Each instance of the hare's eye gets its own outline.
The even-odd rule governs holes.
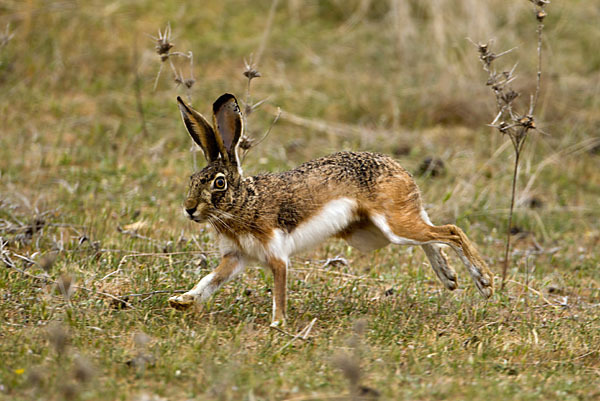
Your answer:
[[[213,184],[215,189],[219,189],[221,190],[225,188],[226,184],[225,178],[223,177],[218,177],[214,180]]]

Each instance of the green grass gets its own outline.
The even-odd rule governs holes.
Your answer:
[[[0,399],[95,400],[315,400],[348,398],[350,388],[340,354],[359,360],[360,384],[382,393],[380,399],[596,399],[600,359],[600,252],[600,181],[598,148],[600,53],[594,51],[598,38],[598,7],[583,1],[549,5],[545,31],[543,89],[537,122],[548,135],[532,134],[523,154],[515,222],[518,228],[507,289],[484,302],[456,257],[451,259],[460,276],[460,289],[451,293],[442,289],[420,248],[390,247],[365,255],[336,240],[293,258],[289,277],[289,333],[296,334],[314,321],[307,342],[268,328],[271,314],[271,275],[255,265],[193,312],[183,313],[167,308],[168,293],[127,297],[128,306],[111,298],[156,291],[186,290],[218,263],[213,232],[183,219],[180,206],[192,168],[191,143],[180,121],[174,98],[187,92],[173,83],[166,65],[156,91],[152,90],[160,64],[150,37],[170,21],[177,51],[193,50],[196,82],[189,93],[196,108],[207,114],[211,101],[226,90],[245,100],[243,61],[259,48],[271,2],[232,1],[198,3],[136,1],[32,2],[0,1],[0,33],[8,22],[14,37],[0,49],[0,235],[14,268],[0,264]],[[392,153],[410,171],[416,172],[425,156],[444,160],[446,175],[416,178],[434,223],[457,222],[473,239],[497,276],[501,270],[513,155],[502,137],[484,126],[493,118],[494,103],[474,48],[464,37],[482,42],[494,36],[497,51],[518,45],[503,66],[519,61],[517,84],[525,103],[534,85],[536,55],[535,27],[529,2],[416,2],[376,1],[361,15],[358,1],[280,2],[260,64],[261,77],[253,81],[252,98],[304,118],[347,128],[325,132],[281,118],[267,139],[247,155],[245,172],[282,171],[312,158],[345,148]],[[263,107],[249,117],[249,135],[260,138],[274,117]],[[147,131],[143,131],[136,103],[136,67]],[[69,276],[75,288],[69,298],[53,284]],[[324,266],[327,258],[344,257],[350,264]],[[119,230],[142,221],[136,237]],[[50,254],[57,256],[46,273],[40,266]],[[61,332],[69,337],[66,349],[55,346]]]

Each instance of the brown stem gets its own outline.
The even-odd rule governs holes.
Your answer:
[[[134,39],[133,48],[133,52],[134,62],[133,66],[134,74],[134,86],[136,105],[137,111],[140,119],[142,135],[143,134],[145,138],[148,135],[142,97],[141,86],[141,79],[139,73],[139,61],[138,56],[137,41],[138,40]],[[137,38],[137,35],[134,36]]]
[[[502,271],[502,280],[501,289],[503,290],[505,286],[505,282],[508,268],[509,260],[509,256],[511,240],[511,230],[514,205],[516,190],[516,185],[518,168],[520,156],[520,151],[519,147],[515,146],[515,161],[513,174],[512,187],[512,193],[509,214],[507,229],[506,247],[505,250],[504,263]]]
[[[537,47],[537,65],[536,84],[536,88],[532,102],[530,106],[529,115],[533,115],[534,112],[537,105],[541,86],[542,66],[542,34],[544,26],[542,23],[539,23],[536,31],[538,36]]]

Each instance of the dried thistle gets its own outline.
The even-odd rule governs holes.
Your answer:
[[[48,339],[50,343],[54,348],[58,355],[61,356],[66,352],[68,345],[69,336],[67,331],[64,329],[63,325],[58,322],[52,322],[47,326],[46,332]]]
[[[63,273],[56,282],[56,287],[58,290],[67,301],[70,299],[74,292],[75,288],[72,277],[66,273]]]
[[[156,77],[153,90],[155,91],[161,74],[164,63],[168,61],[170,67],[173,74],[173,78],[177,86],[178,86],[183,84],[188,90],[193,86],[196,81],[193,74],[193,55],[190,50],[186,53],[178,52],[172,52],[171,50],[175,45],[171,42],[172,38],[172,32],[170,24],[169,22],[163,31],[158,30],[158,37],[149,35],[155,42],[155,48],[156,52],[160,57],[161,64]],[[190,60],[190,78],[184,78],[181,71],[178,72],[175,67],[172,60],[172,56],[181,57],[186,58]]]
[[[262,76],[261,74],[256,68],[252,61],[252,55],[249,62],[245,58],[244,61],[245,69],[243,73],[244,76],[248,79],[248,83],[250,83],[252,79],[257,78]]]
[[[92,364],[87,358],[82,356],[78,356],[74,361],[73,374],[76,380],[81,383],[85,383],[89,382],[92,378],[94,374],[94,370]]]
[[[515,159],[512,182],[512,192],[507,227],[507,233],[504,262],[502,273],[502,284],[500,288],[504,288],[508,268],[510,248],[510,240],[516,190],[516,183],[521,153],[530,130],[538,130],[535,120],[534,114],[539,96],[542,71],[542,42],[543,20],[547,15],[544,8],[550,2],[546,0],[529,0],[534,6],[534,14],[538,24],[536,31],[538,40],[537,51],[538,61],[535,93],[530,97],[530,104],[527,112],[518,112],[515,103],[520,94],[512,89],[509,85],[515,78],[516,64],[508,71],[497,72],[493,64],[498,58],[511,52],[515,48],[496,54],[491,51],[491,42],[476,45],[483,68],[488,74],[486,85],[490,87],[494,93],[496,99],[497,113],[490,126],[496,129],[502,134],[508,136],[512,143],[515,154]]]
[[[363,400],[367,399],[372,400],[377,399],[380,395],[378,391],[360,384],[363,375],[361,367],[360,358],[363,337],[367,327],[367,322],[363,319],[359,319],[353,323],[353,333],[350,337],[347,342],[348,347],[353,351],[349,352],[340,352],[333,357],[332,361],[335,366],[342,371],[343,375],[348,381],[349,389],[351,400]]]
[[[144,351],[147,345],[150,341],[151,339],[148,335],[143,332],[136,332],[135,334],[134,332],[133,340],[136,347],[137,348]]]
[[[29,370],[27,377],[27,383],[30,387],[39,388],[43,386],[44,382],[44,376],[41,369],[38,367],[34,367],[30,369]]]
[[[133,337],[133,341],[136,349],[136,355],[131,359],[125,362],[128,366],[136,369],[140,373],[144,371],[147,365],[152,365],[156,362],[154,356],[150,353],[146,352],[147,346],[151,339],[148,335],[142,332],[136,332]]]
[[[161,61],[166,61],[169,57],[170,49],[174,47],[174,45],[171,41],[171,27],[169,22],[167,24],[164,31],[158,30],[158,37],[152,37],[156,42],[155,48],[157,53],[161,57]]]
[[[333,357],[333,362],[336,367],[341,370],[344,376],[348,381],[351,391],[351,393],[355,393],[358,388],[359,384],[362,374],[360,366],[360,361],[356,356],[350,355],[346,353],[340,353]]]
[[[51,270],[56,260],[57,254],[56,252],[50,252],[42,257],[39,262],[38,266],[47,273]]]
[[[267,100],[267,98],[255,103],[252,102],[251,95],[251,84],[252,80],[263,75],[257,70],[257,63],[254,62],[254,56],[252,53],[248,60],[244,58],[244,68],[243,75],[247,78],[246,97],[244,102],[244,109],[243,116],[245,131],[249,133],[248,116],[251,114]],[[240,142],[240,146],[244,152],[242,159],[244,159],[250,149],[257,145],[265,139],[274,124],[279,117],[278,115],[274,122],[263,137],[257,141],[244,135]],[[264,45],[266,40],[266,36],[263,36],[263,42],[261,42],[261,47],[264,51]],[[270,29],[269,22],[265,32],[267,36]],[[272,6],[272,12],[274,7],[276,7],[276,0]]]
[[[249,60],[244,59],[244,68],[243,75],[247,78],[246,97],[245,101],[244,118],[251,114],[258,106],[264,102],[264,101],[259,102],[259,104],[253,104],[251,100],[251,83],[254,78],[262,77],[262,75],[257,69],[256,65],[253,61],[253,56],[251,53]]]
[[[79,388],[76,384],[71,381],[67,382],[63,382],[60,387],[60,391],[63,397],[63,399],[68,401],[76,399],[77,396],[79,392]]]

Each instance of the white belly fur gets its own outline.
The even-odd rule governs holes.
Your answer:
[[[271,258],[276,258],[287,261],[290,256],[302,250],[316,245],[345,229],[350,224],[356,220],[357,201],[349,198],[339,198],[326,204],[318,213],[296,227],[292,232],[288,233],[280,229],[274,229],[271,241],[265,246],[252,235],[239,236],[240,250],[249,257],[264,262]],[[221,244],[221,252],[225,253],[238,247],[230,240],[222,237]]]
[[[354,230],[351,235],[346,238],[348,244],[362,252],[369,252],[383,247],[389,244],[390,242],[385,236],[374,224],[370,223],[370,224],[362,228]]]
[[[320,212],[298,226],[290,233],[277,229],[273,239],[269,245],[270,251],[275,255],[292,255],[297,252],[316,245],[346,228],[351,223],[357,220],[355,212],[358,206],[355,200],[348,198],[339,198],[326,204]]]

